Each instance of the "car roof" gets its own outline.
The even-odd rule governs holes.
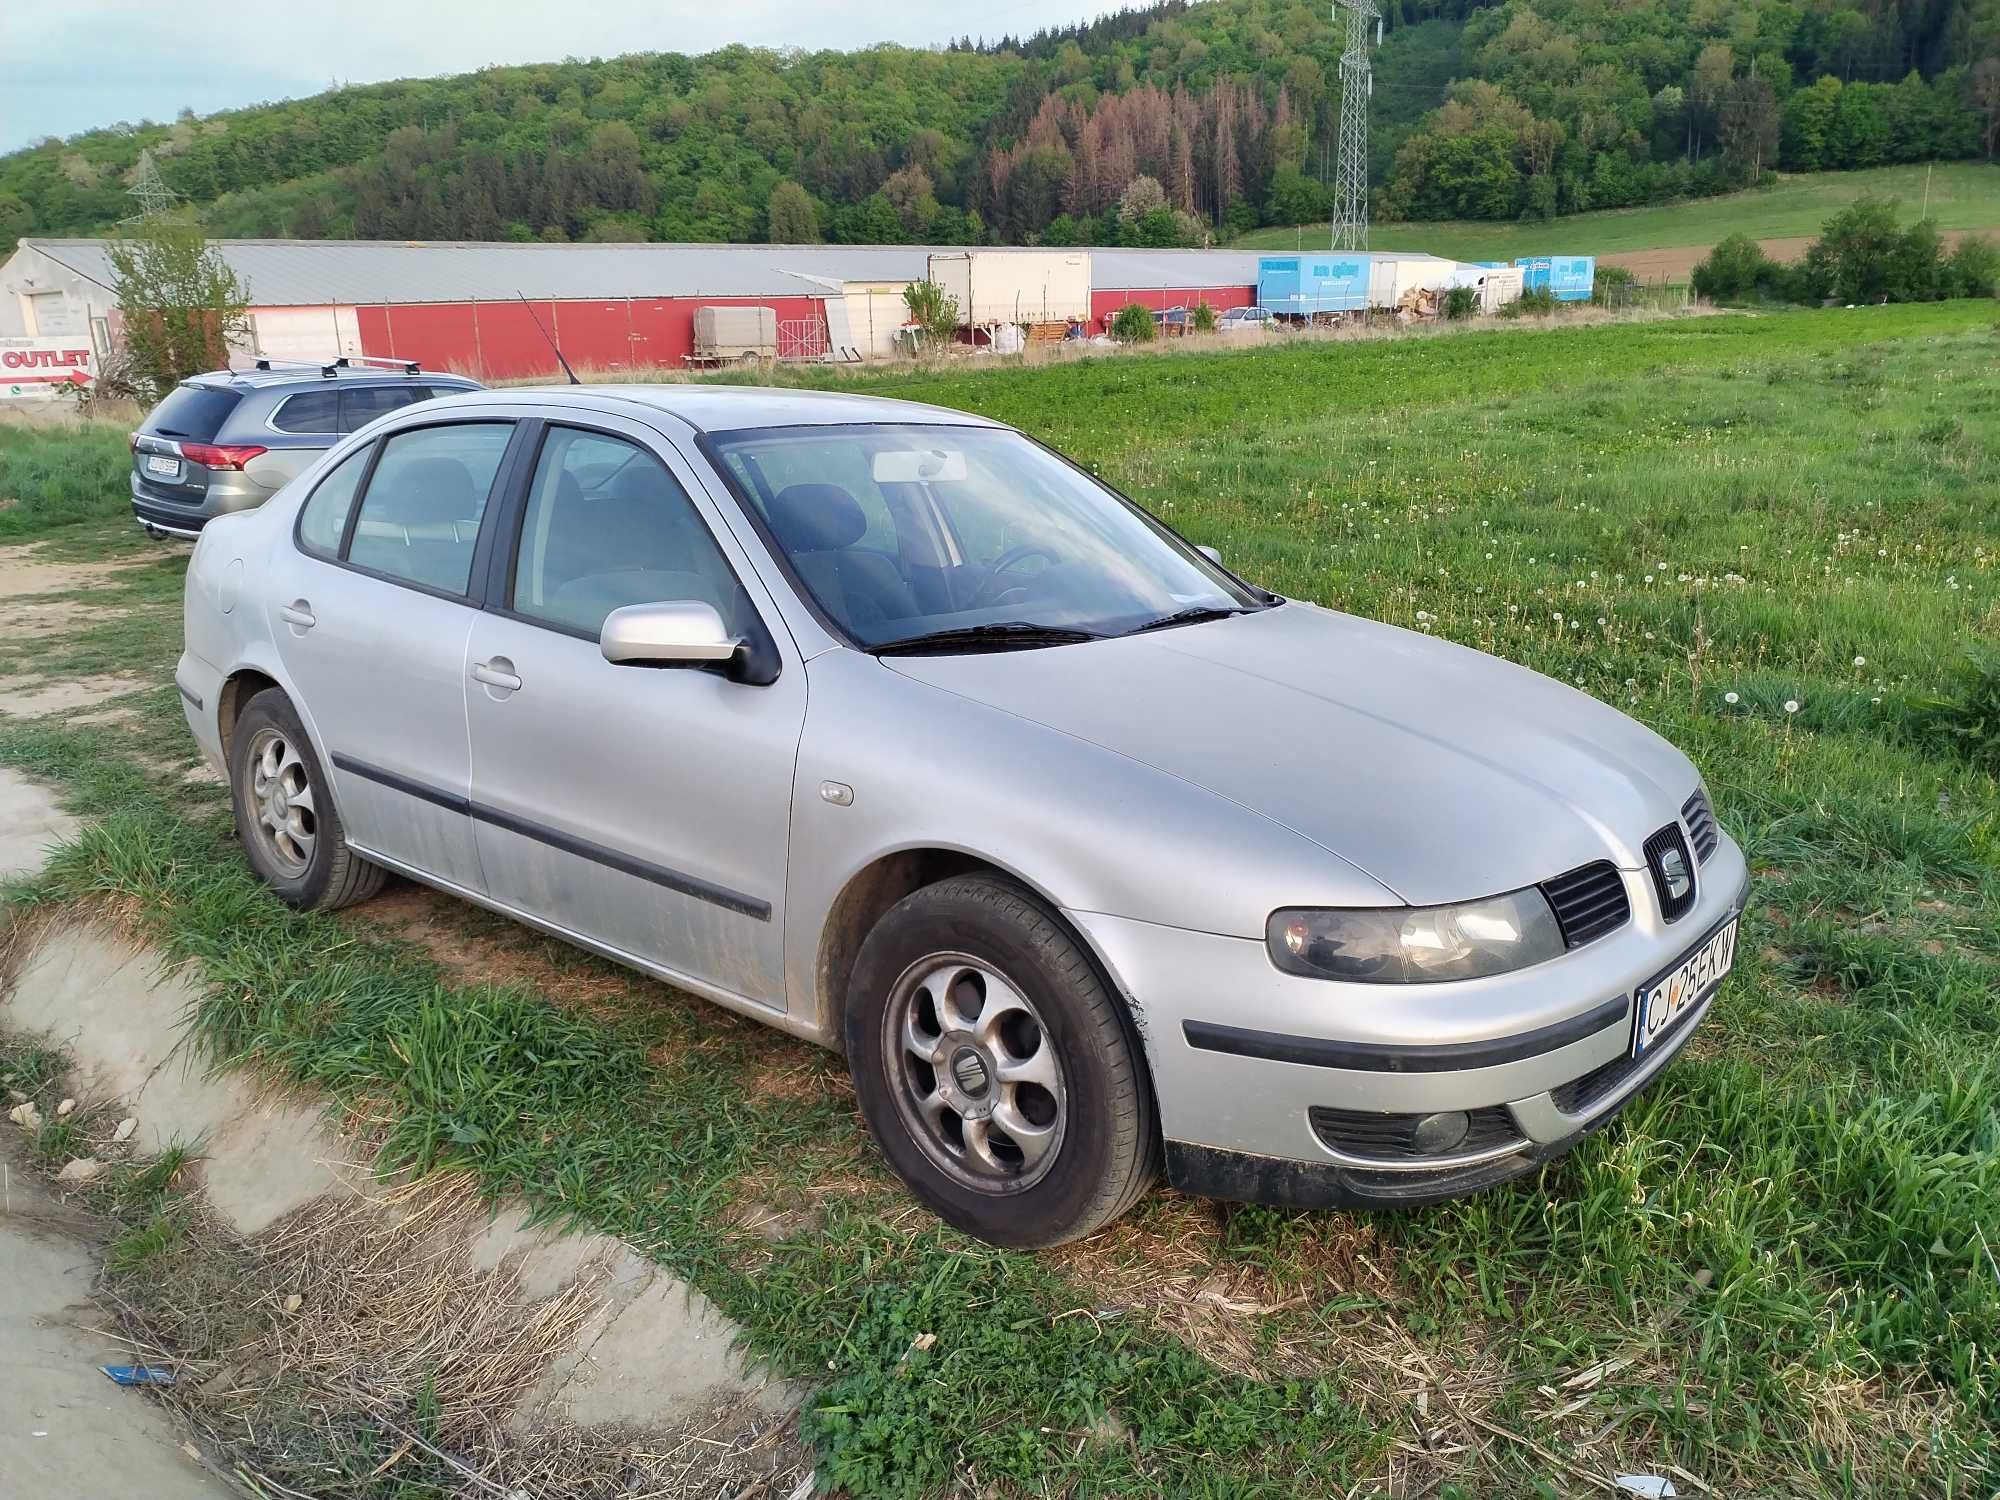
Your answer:
[[[268,368],[229,369],[202,373],[188,378],[182,384],[233,389],[245,392],[289,385],[317,386],[329,383],[356,384],[450,383],[455,389],[479,390],[478,381],[445,372],[339,364],[319,365],[301,362],[278,364]]]
[[[901,423],[998,427],[1006,425],[975,415],[927,404],[864,395],[742,385],[665,383],[644,385],[599,384],[516,387],[441,398],[429,406],[518,401],[609,412],[640,407],[676,418],[697,432],[712,433],[781,426]]]

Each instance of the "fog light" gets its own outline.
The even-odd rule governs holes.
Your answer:
[[[1417,1120],[1412,1133],[1412,1142],[1418,1152],[1429,1155],[1445,1154],[1455,1149],[1465,1140],[1470,1128],[1468,1113],[1460,1111],[1445,1111],[1424,1116]]]

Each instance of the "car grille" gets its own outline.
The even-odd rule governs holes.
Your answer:
[[[1468,1111],[1470,1127],[1464,1140],[1446,1153],[1428,1153],[1419,1149],[1414,1140],[1415,1127],[1426,1115],[1388,1113],[1317,1107],[1309,1109],[1309,1120],[1322,1143],[1349,1156],[1382,1161],[1425,1161],[1434,1155],[1451,1158],[1503,1145],[1521,1144],[1523,1139],[1506,1107],[1496,1105]]]
[[[1550,1090],[1552,1101],[1563,1113],[1572,1115],[1586,1112],[1616,1090],[1636,1069],[1643,1059],[1620,1055],[1576,1079]]]
[[[1550,904],[1568,947],[1575,948],[1590,942],[1623,925],[1631,917],[1629,902],[1621,873],[1611,862],[1599,861],[1544,882],[1541,889]]]
[[[1686,864],[1687,885],[1678,896],[1672,891],[1667,868],[1667,855],[1676,853],[1683,862],[1691,859],[1680,825],[1676,822],[1660,829],[1645,842],[1644,853],[1663,917],[1670,924],[1685,915],[1695,902],[1697,892],[1693,874],[1695,866],[1691,863]]]
[[[1682,806],[1681,815],[1686,825],[1697,862],[1704,863],[1714,854],[1719,842],[1719,829],[1705,788],[1698,788]]]

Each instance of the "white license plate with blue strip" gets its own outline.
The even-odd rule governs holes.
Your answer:
[[[1718,986],[1733,965],[1740,917],[1733,916],[1665,974],[1637,991],[1632,1056],[1640,1057],[1667,1035]]]

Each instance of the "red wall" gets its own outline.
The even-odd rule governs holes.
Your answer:
[[[415,360],[428,368],[460,373],[486,380],[556,376],[560,374],[547,337],[554,336],[573,367],[603,371],[635,371],[653,367],[684,368],[683,356],[692,352],[694,311],[702,305],[769,306],[781,320],[822,318],[820,302],[812,297],[672,298],[589,301],[578,300],[360,306],[356,311],[365,355]]]
[[[1256,305],[1256,289],[1253,285],[1219,287],[1164,289],[1093,289],[1091,296],[1092,319],[1099,328],[1107,328],[1110,319],[1120,307],[1135,301],[1155,311],[1181,306],[1191,308],[1204,301],[1221,312],[1234,307]]]

